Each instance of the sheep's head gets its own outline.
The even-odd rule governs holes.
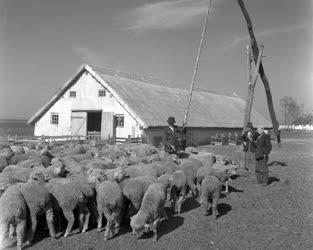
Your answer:
[[[228,178],[230,178],[237,175],[238,171],[237,173],[238,167],[235,165],[234,165],[228,164],[230,165],[226,165],[229,166],[226,170],[226,174]]]
[[[31,173],[29,177],[28,182],[34,184],[42,184],[46,182],[46,180],[45,176],[42,172],[36,171],[35,171]]]
[[[114,173],[113,177],[114,175],[114,180],[118,183],[122,181],[127,178],[129,178],[129,174],[127,173],[126,172],[124,169],[119,169]]]
[[[150,231],[150,225],[146,223],[146,218],[142,216],[134,215],[136,216],[131,217],[130,220],[130,224],[132,228],[133,233],[137,235],[139,237],[145,232]]]
[[[87,176],[87,180],[89,183],[98,184],[106,180],[107,180],[107,176],[105,171],[101,169],[89,169],[87,172],[88,178]]]
[[[66,172],[65,167],[65,166],[60,160],[59,162],[55,162],[52,166],[54,168],[53,171],[55,175],[62,177],[64,177]]]

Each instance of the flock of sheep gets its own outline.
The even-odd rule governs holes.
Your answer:
[[[67,224],[64,235],[65,238],[70,234],[76,217],[82,234],[87,231],[92,222],[97,223],[97,231],[101,232],[103,228],[103,222],[106,222],[104,240],[107,240],[117,235],[123,219],[130,218],[130,225],[134,234],[141,236],[144,232],[153,231],[153,241],[158,239],[158,226],[161,220],[168,218],[164,208],[166,201],[170,201],[171,206],[175,213],[181,213],[182,207],[187,195],[191,195],[195,200],[199,195],[204,215],[208,215],[211,206],[214,219],[218,216],[217,205],[222,189],[222,183],[226,185],[226,192],[228,192],[227,180],[237,174],[237,167],[231,160],[226,157],[190,148],[186,150],[186,158],[179,158],[175,155],[170,155],[148,144],[95,145],[91,143],[87,144],[71,143],[64,144],[52,143],[45,145],[30,143],[26,146],[18,146],[0,145],[0,244],[7,238],[17,237],[17,249],[22,249],[23,239],[27,240],[26,245],[30,245],[33,241],[39,215],[45,215],[47,226],[52,239],[56,239],[55,225],[64,217]]]

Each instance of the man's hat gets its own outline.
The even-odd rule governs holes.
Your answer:
[[[174,117],[170,116],[167,121],[168,123],[172,123],[172,124],[176,122]]]
[[[253,127],[251,122],[248,122],[246,127],[248,127],[252,128]]]

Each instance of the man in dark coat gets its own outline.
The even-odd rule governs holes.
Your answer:
[[[259,137],[255,140],[251,139],[250,137],[251,142],[255,147],[255,159],[256,163],[255,172],[257,183],[265,186],[268,185],[268,169],[267,162],[269,153],[270,154],[272,147],[269,135],[265,133],[263,128],[258,128]]]
[[[255,141],[259,135],[255,129],[253,127],[251,122],[248,122],[246,127],[248,128],[242,136],[243,152],[244,150],[245,156],[245,168],[251,171],[255,168],[254,163],[254,154],[256,149],[255,145],[250,141]]]
[[[163,134],[163,139],[164,151],[165,151],[171,154],[176,154],[177,152],[176,143],[178,132],[177,126],[175,124],[175,118],[170,116],[167,121],[168,122],[168,126],[164,129]]]

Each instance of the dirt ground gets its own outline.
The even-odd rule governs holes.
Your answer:
[[[151,233],[140,239],[131,234],[129,226],[123,225],[119,236],[106,242],[103,241],[103,233],[98,233],[93,229],[84,234],[77,234],[76,230],[67,238],[62,237],[54,241],[47,236],[37,235],[39,239],[28,249],[79,249],[83,250],[104,249],[229,249],[313,249],[313,138],[306,139],[282,138],[281,148],[273,141],[273,150],[269,159],[270,185],[266,187],[257,185],[253,173],[249,173],[239,177],[231,182],[231,193],[227,195],[223,194],[218,205],[220,216],[216,221],[210,216],[203,216],[200,205],[197,200],[188,199],[183,206],[182,215],[173,215],[168,208],[169,219],[161,222],[160,229],[160,237],[156,244],[152,242]],[[240,155],[240,147],[230,146],[224,146],[221,150],[220,146],[207,146],[208,151],[228,154],[237,160],[243,159]]]

